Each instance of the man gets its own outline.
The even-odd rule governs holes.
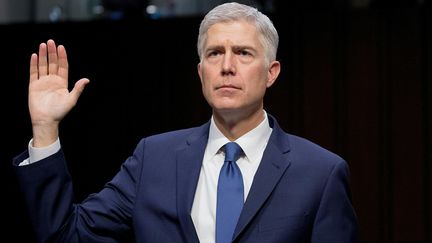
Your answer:
[[[338,156],[304,139],[288,134],[281,130],[275,118],[265,112],[263,102],[264,93],[275,81],[280,71],[280,63],[275,59],[279,36],[271,21],[256,9],[238,3],[226,3],[218,6],[209,12],[201,23],[197,45],[200,61],[198,68],[203,94],[214,112],[210,121],[202,126],[153,136],[142,139],[131,156],[125,161],[117,175],[98,193],[91,195],[80,204],[74,204],[71,179],[68,173],[58,137],[59,122],[73,108],[89,79],[78,80],[70,93],[67,88],[68,66],[65,48],[51,40],[40,45],[38,54],[32,54],[30,65],[29,107],[34,135],[27,151],[15,158],[14,164],[40,242],[121,242],[125,235],[133,233],[137,242],[289,242],[346,243],[355,242],[357,238],[357,221],[351,202],[348,180],[350,176],[346,162]]]

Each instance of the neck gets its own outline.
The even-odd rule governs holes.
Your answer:
[[[222,133],[226,137],[231,141],[233,141],[250,131],[259,125],[263,121],[264,117],[264,111],[262,108],[246,114],[239,114],[240,112],[235,111],[222,113],[213,111],[213,115],[215,124]]]

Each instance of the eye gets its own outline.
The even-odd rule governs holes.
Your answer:
[[[250,56],[251,54],[249,51],[245,50],[240,50],[238,54],[242,56]]]
[[[218,51],[209,51],[207,54],[208,57],[214,57],[219,55],[221,53]]]

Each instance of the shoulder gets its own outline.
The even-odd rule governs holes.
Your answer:
[[[183,140],[188,137],[195,133],[200,128],[198,127],[193,127],[191,128],[187,128],[178,130],[170,131],[162,133],[149,136],[145,138],[143,138],[149,142],[159,143],[172,142],[178,140]]]
[[[286,154],[293,166],[301,168],[305,170],[312,170],[319,171],[323,172],[335,169],[336,167],[347,168],[347,163],[341,156],[334,152],[306,138],[295,135],[289,133],[283,132],[282,138],[288,146],[287,153]]]
[[[312,141],[302,137],[290,134],[286,134],[285,138],[289,140],[290,148],[289,152],[286,155],[291,164],[290,167],[290,172],[303,178],[309,178],[308,181],[315,181],[319,184],[324,183],[330,178],[338,178],[344,182],[349,176],[349,165],[346,160],[336,153]]]
[[[350,177],[350,170],[348,162],[342,157],[338,154],[315,143],[307,139],[293,135],[289,135],[292,141],[292,152],[291,156],[293,164],[305,170],[310,170],[310,176],[312,177],[316,176],[324,179],[323,182],[328,179],[323,178],[338,178],[346,183],[346,179]]]
[[[279,150],[285,153],[291,157],[291,160],[298,161],[325,161],[339,162],[339,163],[344,161],[339,155],[308,139],[294,134],[288,133],[281,128],[274,117],[269,116],[270,125],[273,129],[272,135],[269,142],[277,146]]]
[[[184,146],[190,141],[192,141],[203,136],[208,136],[208,122],[200,126],[171,131],[153,135],[146,137],[142,138],[139,143],[137,147],[144,147],[142,146],[151,147],[157,147],[161,149],[165,149],[167,150]]]
[[[340,156],[334,152],[314,142],[303,137],[298,136],[291,134],[287,134],[290,144],[292,152],[301,156],[305,156],[311,159],[327,160],[334,161],[343,161],[344,159]]]

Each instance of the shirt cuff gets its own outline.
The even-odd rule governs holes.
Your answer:
[[[57,140],[53,143],[45,147],[37,148],[36,148],[32,146],[33,142],[33,139],[31,139],[28,145],[29,158],[26,159],[19,164],[19,166],[28,165],[37,162],[50,156],[54,154],[59,151],[61,147],[60,142],[58,137]]]

